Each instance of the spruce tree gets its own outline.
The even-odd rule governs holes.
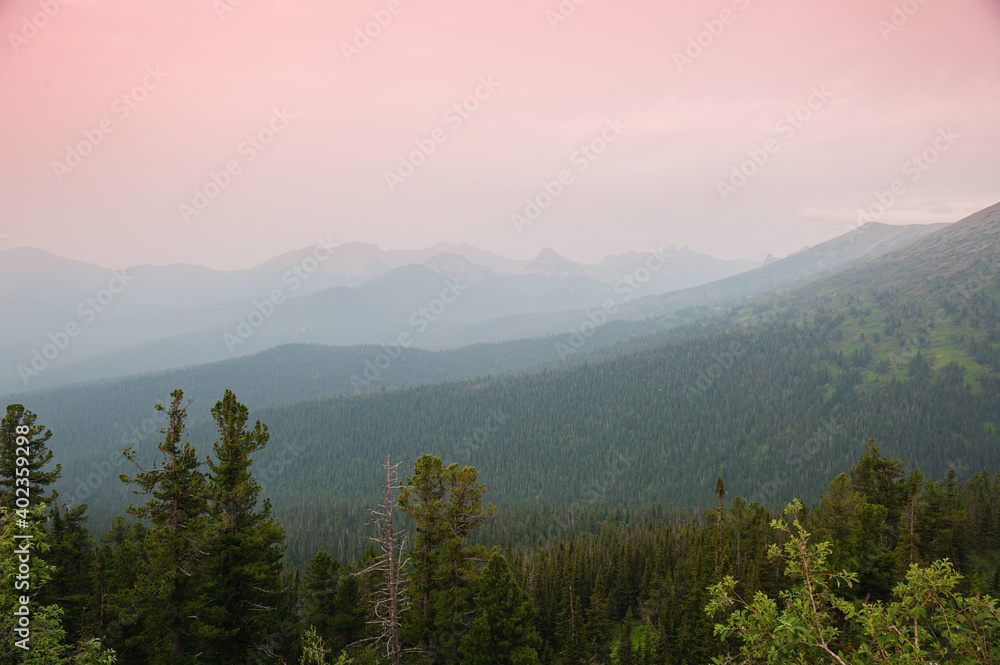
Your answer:
[[[489,555],[485,547],[469,545],[470,536],[497,513],[494,505],[483,506],[482,498],[486,490],[485,486],[478,482],[478,473],[474,467],[459,467],[456,463],[444,468],[443,479],[448,493],[443,508],[443,516],[446,529],[446,537],[442,545],[440,576],[444,593],[440,598],[438,618],[439,642],[449,652],[447,662],[458,663],[458,643],[472,609],[473,586]]]
[[[408,618],[410,638],[418,642],[421,649],[446,662],[458,662],[458,643],[471,608],[472,586],[488,554],[483,547],[469,545],[469,536],[495,515],[496,509],[494,505],[483,506],[484,486],[478,482],[478,472],[472,467],[459,467],[456,463],[443,468],[440,458],[425,455],[416,461],[414,477],[408,478],[400,493],[399,505],[415,522],[416,536],[410,556],[413,566],[409,595],[416,611]]]
[[[169,408],[157,403],[156,410],[167,412],[168,422],[164,440],[158,445],[161,456],[149,470],[136,461],[136,452],[128,447],[123,454],[140,469],[134,476],[120,475],[122,482],[139,486],[133,493],[151,496],[141,507],[128,506],[127,511],[132,516],[150,522],[150,530],[147,540],[147,558],[136,582],[134,597],[145,619],[141,634],[150,665],[197,665],[202,644],[201,639],[207,626],[202,618],[208,614],[208,604],[205,596],[207,555],[200,546],[205,542],[208,491],[195,448],[188,443],[185,436],[186,406],[182,406],[183,391],[174,390]]]
[[[498,553],[494,553],[476,584],[475,615],[460,644],[461,662],[471,665],[534,665],[540,663],[538,651],[541,647],[541,641],[534,626],[534,609],[530,599],[517,583],[505,558]]]
[[[44,494],[44,488],[55,482],[61,475],[61,464],[56,464],[55,468],[48,471],[42,471],[43,467],[51,461],[54,453],[46,448],[53,432],[36,423],[37,416],[20,404],[9,404],[0,425],[0,505],[7,505],[12,512],[16,506],[15,487],[28,488],[29,508],[51,501],[52,495]],[[18,458],[25,458],[26,464],[18,464]],[[22,491],[19,496],[24,497],[26,492]]]
[[[136,593],[136,585],[145,566],[147,529],[141,522],[127,522],[120,516],[113,520],[110,531],[102,538],[94,560],[92,598],[88,606],[88,617],[92,619],[98,635],[117,652],[124,663],[141,662],[144,658],[145,645],[142,634],[142,613],[148,602]]]
[[[398,501],[400,508],[415,522],[416,530],[412,549],[409,553],[413,571],[409,578],[408,595],[414,609],[407,618],[404,634],[409,639],[417,643],[420,650],[430,652],[432,639],[436,634],[436,595],[440,595],[441,589],[437,575],[442,546],[447,535],[442,512],[446,489],[442,478],[443,466],[440,458],[429,455],[424,455],[416,461],[413,476],[406,479],[406,484],[401,490]]]
[[[306,568],[302,577],[302,615],[304,623],[312,627],[320,638],[327,644],[331,643],[334,633],[332,623],[338,609],[337,590],[340,574],[340,563],[332,558],[327,552],[320,550]]]
[[[580,598],[574,584],[574,572],[573,549],[571,545],[567,553],[563,567],[562,588],[562,598],[557,616],[556,634],[559,644],[559,650],[557,662],[563,665],[576,665],[587,656],[588,647],[586,643],[585,626],[585,619]]]
[[[65,505],[58,506],[58,494],[54,492],[53,503],[50,513],[51,537],[51,547],[45,558],[55,567],[52,578],[43,591],[44,601],[58,604],[64,611],[62,622],[68,642],[76,642],[83,633],[88,603],[92,594],[94,558],[93,543],[86,525],[87,504],[81,504],[72,509]]]
[[[632,632],[631,619],[627,617],[622,626],[621,635],[617,656],[618,665],[636,665],[635,657],[633,653]]]
[[[611,638],[612,632],[612,625],[609,614],[610,608],[601,573],[598,571],[593,591],[591,595],[590,604],[586,612],[586,634],[588,643],[589,657],[589,662],[599,662],[604,659],[608,652],[607,645]]]
[[[270,439],[267,426],[257,421],[252,429],[247,428],[249,416],[247,407],[238,402],[234,393],[228,389],[210,411],[218,427],[219,438],[213,445],[214,459],[207,460],[210,473],[207,486],[211,527],[205,548],[209,555],[207,594],[211,607],[206,616],[211,623],[211,632],[202,662],[226,664],[245,661],[252,652],[272,650],[263,637],[276,631],[281,621],[277,613],[285,533],[271,513],[271,504],[268,498],[258,507],[261,488],[251,473],[252,455],[265,447]]]

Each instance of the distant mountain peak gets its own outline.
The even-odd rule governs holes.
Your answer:
[[[551,248],[546,247],[540,251],[537,258],[526,266],[521,272],[525,274],[540,275],[546,277],[565,277],[586,276],[587,272],[584,267],[558,254]]]
[[[443,252],[435,255],[423,262],[423,265],[433,270],[437,273],[447,278],[462,277],[470,283],[481,283],[495,273],[490,267],[477,264],[471,261],[465,255],[448,252]]]
[[[539,251],[538,255],[537,260],[566,260],[566,259],[554,251],[554,249],[550,247],[546,247]]]

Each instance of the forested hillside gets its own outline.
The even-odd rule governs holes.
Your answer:
[[[357,470],[376,466],[386,453],[408,462],[425,453],[476,466],[504,509],[594,503],[635,507],[658,503],[673,511],[703,505],[705,488],[721,473],[733,492],[775,507],[795,496],[814,501],[827,475],[844,470],[870,435],[879,439],[886,450],[938,475],[950,465],[963,469],[1000,467],[997,425],[1000,421],[998,271],[997,207],[887,254],[793,292],[736,306],[668,333],[674,341],[604,359],[586,357],[648,344],[649,337],[606,348],[566,337],[524,344],[518,351],[565,348],[565,358],[583,364],[524,375],[494,376],[409,389],[348,396],[265,409],[240,394],[271,427],[277,445],[259,455],[264,489],[284,522],[296,525],[288,554],[297,563],[320,543],[331,542],[334,555],[353,558],[358,552],[352,538],[365,518],[360,508],[374,493]],[[129,499],[115,482],[125,444],[148,452],[156,444],[154,410],[148,421],[108,423],[93,406],[97,391],[46,405],[58,414],[53,448],[66,460],[60,490],[70,503],[89,501],[94,522],[107,525]],[[345,363],[299,362],[246,390],[252,396],[265,385],[328,385],[349,380]],[[193,393],[192,440],[207,440],[212,433],[204,410],[227,379],[200,372]],[[113,385],[124,414],[136,409],[139,401],[162,401],[144,380]],[[496,346],[454,352],[458,367],[502,365],[510,347]],[[262,370],[281,365],[282,355],[262,358]],[[310,360],[310,348],[291,348],[285,352]]]

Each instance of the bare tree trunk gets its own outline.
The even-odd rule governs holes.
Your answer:
[[[378,571],[386,580],[379,585],[374,605],[374,612],[377,618],[374,622],[381,627],[381,632],[376,641],[385,641],[388,661],[393,665],[401,665],[402,649],[400,642],[400,614],[405,610],[406,600],[402,592],[402,570],[408,562],[402,557],[405,544],[405,536],[394,529],[394,511],[395,503],[392,491],[399,488],[395,471],[398,464],[392,465],[388,454],[385,465],[386,475],[386,483],[384,487],[384,500],[382,506],[371,511],[375,528],[375,536],[370,538],[379,548],[380,556],[377,563],[357,575]]]

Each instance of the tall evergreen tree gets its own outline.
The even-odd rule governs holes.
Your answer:
[[[559,649],[557,661],[561,665],[576,665],[587,656],[588,646],[586,642],[586,633],[585,618],[579,593],[575,587],[573,549],[569,547],[562,563],[562,576],[561,583],[562,597],[557,615],[556,637],[559,644]]]
[[[258,509],[261,488],[251,473],[252,455],[265,448],[269,440],[268,427],[257,420],[252,430],[247,428],[249,416],[247,407],[238,402],[232,390],[226,390],[223,397],[210,411],[218,427],[219,437],[213,447],[215,459],[208,459],[209,471],[207,493],[212,526],[204,549],[209,552],[207,595],[211,607],[207,614],[213,626],[202,662],[225,664],[245,661],[253,651],[271,653],[271,647],[263,638],[277,629],[281,619],[277,613],[285,532],[271,514],[271,502],[266,498]]]
[[[314,627],[317,633],[329,647],[332,653],[340,653],[349,645],[363,638],[366,626],[367,612],[362,596],[359,580],[350,566],[343,567],[326,552],[320,551],[308,566],[303,577],[303,615],[305,623]]]
[[[416,610],[411,625],[411,638],[416,639],[422,648],[444,662],[458,662],[458,644],[471,608],[472,586],[488,554],[483,547],[469,545],[470,535],[496,514],[494,505],[483,506],[484,486],[478,482],[478,472],[472,467],[459,467],[456,463],[443,468],[440,458],[425,455],[416,461],[414,477],[408,478],[400,493],[399,505],[415,522],[416,536],[410,557],[413,564],[410,592]]]
[[[126,510],[131,516],[150,521],[150,532],[147,538],[147,559],[134,588],[135,598],[145,618],[141,635],[151,665],[196,665],[199,661],[201,639],[207,626],[199,617],[207,615],[208,605],[205,595],[207,557],[201,546],[205,540],[208,490],[194,449],[185,438],[186,406],[182,406],[183,392],[179,389],[172,392],[171,406],[156,405],[157,410],[166,412],[168,419],[164,440],[158,445],[162,457],[148,470],[136,462],[136,453],[129,446],[123,454],[140,469],[134,476],[120,475],[122,482],[139,486],[133,493],[149,495],[149,500],[140,507],[129,506]]]
[[[145,599],[140,599],[135,592],[136,584],[146,565],[146,537],[148,530],[141,522],[127,522],[120,515],[112,522],[111,529],[101,540],[101,544],[96,553],[92,572],[93,592],[88,612],[97,633],[117,652],[123,663],[141,662],[145,657],[145,646],[142,634],[142,612],[146,604]]]
[[[472,612],[472,597],[474,584],[490,553],[482,546],[469,544],[470,536],[497,513],[492,503],[484,507],[482,498],[487,488],[478,481],[478,471],[473,467],[459,467],[456,463],[444,468],[443,478],[447,493],[447,499],[443,506],[443,516],[446,529],[446,538],[442,544],[440,577],[444,593],[440,598],[438,618],[439,639],[442,647],[447,648],[449,652],[446,662],[458,663],[458,642]]]
[[[405,633],[407,638],[417,643],[420,650],[429,654],[431,647],[431,641],[437,633],[436,626],[436,595],[440,595],[438,572],[442,546],[447,536],[443,515],[443,503],[446,493],[443,477],[443,466],[440,458],[425,454],[416,461],[413,476],[406,479],[406,484],[401,490],[398,501],[402,511],[410,516],[416,525],[413,547],[409,554],[413,569],[409,579],[408,595],[414,609],[407,618]]]
[[[618,665],[637,665],[633,651],[632,627],[630,619],[626,618],[622,625],[621,634],[617,656]]]
[[[517,583],[505,558],[498,553],[494,553],[476,584],[475,615],[460,644],[461,662],[471,665],[536,665],[540,663],[538,651],[541,647],[541,641],[534,626],[534,609],[530,599]]]
[[[876,445],[874,439],[869,439],[864,453],[851,469],[850,476],[852,485],[869,503],[882,506],[886,509],[885,524],[887,528],[886,535],[891,544],[895,543],[896,529],[901,517],[907,494],[905,484],[905,460],[884,457]]]
[[[51,547],[45,558],[54,566],[52,578],[43,591],[44,600],[58,604],[63,610],[62,624],[66,632],[67,641],[76,642],[84,632],[85,613],[92,594],[93,582],[92,572],[94,561],[93,543],[86,527],[86,516],[87,504],[81,504],[73,508],[58,505],[58,494],[54,492],[53,503],[50,513]]]
[[[602,662],[606,660],[607,650],[607,645],[612,635],[612,624],[610,618],[610,605],[604,585],[602,574],[598,571],[591,596],[589,606],[586,612],[586,633],[588,644],[588,662]]]
[[[54,454],[46,447],[53,433],[37,422],[37,416],[20,404],[9,404],[0,425],[0,505],[7,505],[13,511],[15,507],[15,487],[30,487],[29,508],[51,500],[53,496],[44,494],[44,488],[54,483],[61,475],[61,464],[56,464],[55,468],[48,471],[41,471],[51,460]],[[24,458],[27,464],[18,464],[18,458]]]
[[[725,525],[725,513],[724,500],[726,493],[724,485],[723,478],[719,475],[715,490],[715,495],[717,503],[716,520],[715,564],[716,575],[718,575],[722,564],[724,553],[727,543]]]
[[[333,636],[332,621],[337,612],[337,588],[340,576],[341,564],[326,552],[321,550],[315,556],[305,570],[301,581],[302,617],[305,624],[311,626],[324,643],[329,643]]]

